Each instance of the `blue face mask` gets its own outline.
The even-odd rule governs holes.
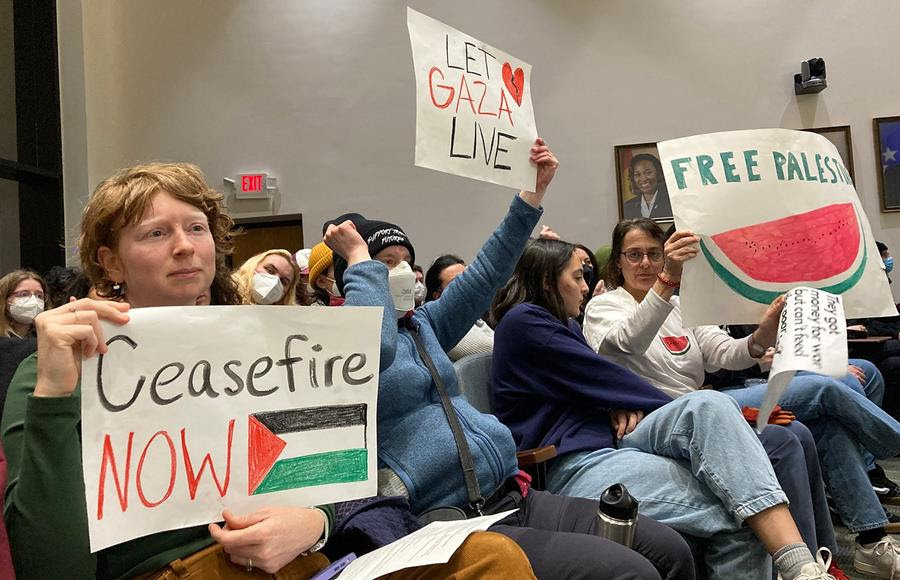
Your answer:
[[[889,273],[893,270],[894,260],[892,256],[885,259],[884,262],[886,272]]]

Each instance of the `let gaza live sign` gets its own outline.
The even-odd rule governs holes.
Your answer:
[[[537,136],[530,88],[532,68],[529,64],[408,7],[407,22],[411,41],[416,83],[416,134],[415,165],[523,190],[533,190],[536,182],[536,168],[530,161],[530,150]]]
[[[316,309],[257,306],[134,308],[126,326],[102,325],[109,349],[106,354],[82,361],[82,456],[91,552],[151,533],[219,521],[224,508],[241,515],[271,505],[310,506],[370,496],[376,494],[376,410],[382,309],[353,307]]]
[[[685,325],[758,322],[769,305],[776,297],[802,286],[841,296],[844,311],[849,318],[873,317],[897,314],[871,228],[846,167],[833,144],[819,134],[781,129],[764,129],[707,134],[661,142],[658,146],[677,228],[699,234],[701,255],[685,264],[681,284],[681,304]]]

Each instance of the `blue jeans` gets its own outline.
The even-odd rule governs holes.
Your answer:
[[[742,416],[733,400],[717,392],[701,391],[683,396],[648,415],[635,430],[620,441],[621,448],[571,453],[558,458],[549,466],[548,491],[574,496],[596,498],[611,484],[622,482],[638,500],[642,513],[684,534],[709,539],[704,559],[711,578],[771,578],[771,561],[762,545],[741,521],[788,500],[779,486],[768,458],[755,433]]]
[[[892,457],[900,453],[900,424],[879,407],[884,388],[883,378],[874,366],[866,361],[850,360],[852,364],[862,367],[866,374],[866,385],[861,385],[857,379],[849,374],[841,380],[810,373],[798,373],[778,403],[794,413],[798,419],[806,424],[815,437],[824,478],[844,522],[851,531],[857,532],[884,526],[887,522],[883,509],[869,481],[867,473],[873,457],[882,458]],[[759,406],[765,394],[766,383],[722,391],[742,405]]]

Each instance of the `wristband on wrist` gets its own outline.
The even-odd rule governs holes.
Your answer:
[[[754,358],[760,358],[765,354],[766,350],[765,348],[757,344],[752,333],[748,336],[748,348],[750,355]]]
[[[303,555],[307,555],[321,550],[327,542],[329,534],[329,519],[325,511],[317,507],[313,508],[314,509],[322,514],[325,519],[322,535],[319,540],[304,552]]]
[[[663,278],[661,274],[657,274],[657,279],[666,286],[672,288],[676,288],[680,287],[680,280],[676,282]]]

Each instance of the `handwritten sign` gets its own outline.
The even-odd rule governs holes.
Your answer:
[[[807,371],[839,378],[846,376],[848,365],[848,354],[845,317],[841,297],[812,288],[798,287],[787,293],[785,307],[781,314],[773,362],[770,370],[767,391],[759,412],[757,427],[760,431],[764,428],[768,417],[797,371]]]
[[[123,326],[103,324],[109,352],[82,361],[82,456],[91,547],[92,552],[146,534],[221,520],[224,507],[241,514],[269,505],[314,505],[369,496],[376,494],[376,410],[382,309],[374,308],[317,309],[265,306],[140,308],[130,311],[131,322]]]
[[[841,296],[849,317],[897,315],[872,232],[849,175],[833,143],[818,134],[780,129],[768,129],[708,134],[658,143],[677,228],[695,231],[701,238],[701,256],[686,263],[680,289],[684,321],[687,326],[729,323],[756,323],[774,298],[798,286],[814,287]]]
[[[534,190],[537,169],[529,161],[530,149],[537,135],[530,91],[531,65],[408,7],[407,22],[411,41],[416,80],[417,110],[415,165],[524,190]]]

